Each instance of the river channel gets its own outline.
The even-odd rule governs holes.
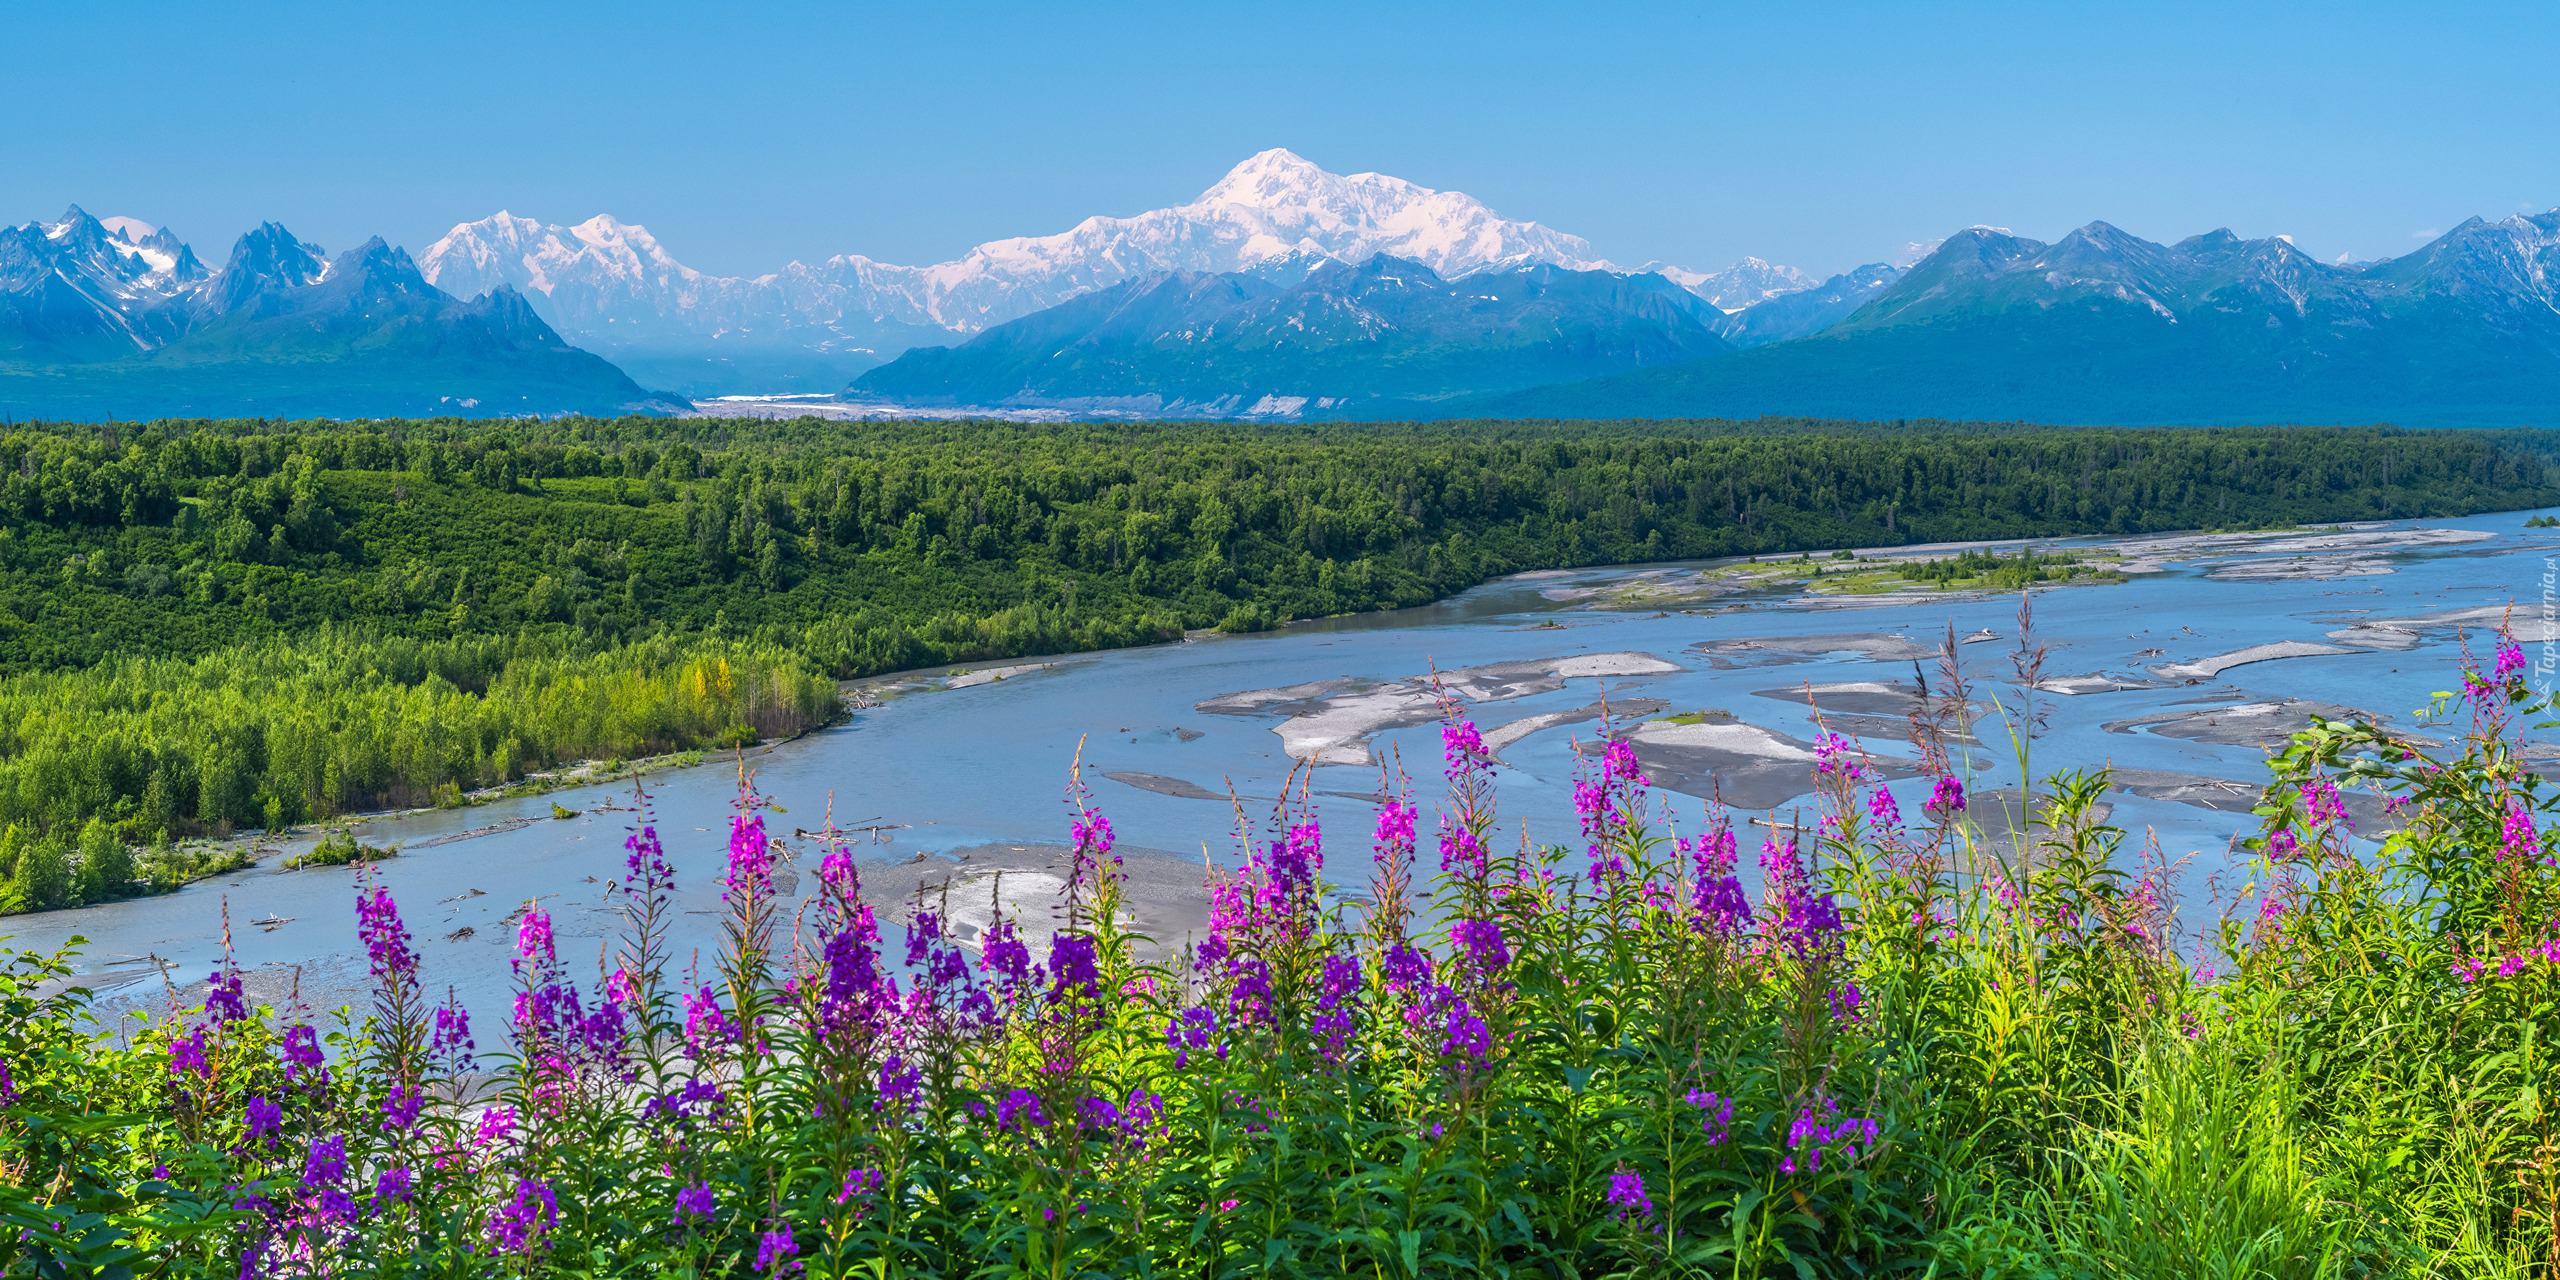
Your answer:
[[[1737,808],[1783,813],[1806,800],[1814,699],[1832,728],[1854,730],[1889,773],[1909,752],[1897,727],[1916,675],[1941,679],[1933,652],[1952,627],[1977,699],[2017,709],[2017,592],[1816,595],[1780,576],[1749,592],[1707,592],[1717,562],[1513,576],[1423,608],[1302,623],[1277,631],[865,682],[879,705],[748,759],[791,863],[782,884],[796,898],[815,888],[816,841],[793,834],[823,822],[869,829],[853,845],[885,915],[923,888],[954,893],[954,915],[983,923],[1000,870],[1007,900],[1035,901],[1058,882],[1069,763],[1077,758],[1137,877],[1142,924],[1171,939],[1198,924],[1202,861],[1234,862],[1232,787],[1259,820],[1295,766],[1307,764],[1338,880],[1364,880],[1381,763],[1403,760],[1430,825],[1441,753],[1419,676],[1438,670],[1496,748],[1503,839],[1569,840],[1576,753],[1600,728],[1589,712],[1605,694],[1686,829],[1716,785]],[[2434,691],[2453,688],[2460,643],[2485,656],[2506,607],[2542,684],[2552,679],[2549,556],[2560,555],[2560,533],[2523,529],[2528,512],[2241,537],[2077,539],[2035,545],[2105,553],[2129,580],[2036,591],[2033,638],[2045,648],[2035,771],[2112,765],[2138,784],[2112,793],[2113,823],[2193,860],[2184,893],[2194,913],[2246,827],[2266,746],[2309,710],[2344,707],[2409,721]],[[358,829],[365,842],[404,849],[371,871],[397,898],[433,988],[453,987],[493,1033],[509,992],[513,915],[531,898],[553,911],[564,955],[581,962],[619,932],[605,886],[621,870],[634,793],[628,784],[372,820]],[[51,948],[84,936],[80,970],[105,1010],[165,1010],[219,960],[226,903],[233,950],[259,993],[325,1008],[361,998],[365,977],[349,868],[283,872],[268,863],[161,896],[0,922],[17,947]],[[649,777],[647,804],[680,876],[676,955],[709,964],[720,938],[718,884],[738,770],[723,761]],[[1996,713],[1980,724],[1975,791],[2016,785],[2007,731]],[[1918,814],[1929,780],[1905,775],[1894,783],[1904,814]]]

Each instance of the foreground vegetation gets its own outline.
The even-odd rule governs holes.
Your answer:
[[[102,1038],[52,958],[21,954],[0,981],[0,1166],[12,1272],[50,1275],[1601,1276],[2550,1276],[2557,1241],[2550,1091],[2560,881],[2542,824],[2553,790],[2521,762],[2517,720],[2540,714],[2512,645],[2439,707],[2451,750],[2364,724],[2321,723],[2273,761],[2250,888],[2221,920],[2180,919],[2176,868],[2093,817],[2103,774],[2057,775],[2044,823],[2012,843],[1969,820],[1967,767],[1942,738],[1970,696],[1952,639],[1916,744],[1933,775],[1889,793],[1851,743],[1826,737],[1813,776],[1824,812],[1803,843],[1758,840],[1757,902],[1743,887],[1744,829],[1713,808],[1680,831],[1623,744],[1596,759],[1577,790],[1584,848],[1515,849],[1496,837],[1493,774],[1471,723],[1445,725],[1447,795],[1433,824],[1400,799],[1332,867],[1358,894],[1328,889],[1325,834],[1303,788],[1212,889],[1212,924],[1197,946],[1169,956],[1124,932],[1111,824],[1071,787],[1074,874],[1042,957],[1005,921],[963,949],[926,901],[902,940],[885,943],[844,848],[830,845],[808,904],[779,900],[758,797],[743,787],[729,842],[727,946],[715,965],[679,978],[666,941],[673,879],[654,829],[635,831],[621,875],[625,935],[593,976],[573,974],[530,904],[514,949],[520,994],[506,1027],[472,1030],[420,968],[390,894],[359,881],[354,905],[373,966],[374,1005],[325,1026],[245,1003],[237,973],[217,972],[202,1007]],[[2375,844],[2349,831],[2340,788],[2382,790],[2400,826]]]
[[[2454,514],[2560,504],[2551,433],[2298,429],[2034,429],[2023,424],[1716,422],[1353,425],[888,423],[638,419],[508,422],[36,424],[0,433],[0,824],[67,850],[95,818],[121,846],[94,872],[70,854],[14,900],[44,906],[144,888],[117,873],[139,848],[454,796],[566,760],[678,751],[797,731],[832,715],[824,680],[949,663],[1157,642],[1200,628],[1259,629],[1292,619],[1424,603],[1506,572],[1571,566],[1945,540]]]

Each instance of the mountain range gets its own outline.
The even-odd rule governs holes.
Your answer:
[[[1125,217],[1092,217],[1057,235],[991,241],[936,266],[900,266],[849,253],[751,278],[713,276],[684,266],[643,227],[602,215],[570,228],[503,213],[456,226],[415,259],[377,239],[333,259],[271,222],[243,236],[217,271],[165,228],[82,213],[0,229],[0,406],[23,416],[687,411],[696,395],[840,391],[868,412],[979,407],[1130,416],[1760,416],[2000,418],[2099,423],[2330,421],[2504,424],[2560,421],[2560,213],[2466,222],[2414,253],[2377,263],[2318,262],[2281,237],[2245,241],[2225,229],[2162,245],[2095,221],[2051,245],[1980,225],[1823,280],[1752,257],[1714,274],[1661,263],[1621,269],[1575,235],[1499,216],[1476,199],[1373,173],[1335,175],[1283,149],[1253,155],[1190,203]]]
[[[2320,263],[2282,237],[2248,240],[2222,229],[2163,246],[2095,221],[2049,245],[1985,227],[1959,232],[1825,329],[1723,357],[1451,402],[1439,411],[1464,416],[1753,416],[1770,413],[1869,418],[1910,416],[2108,423],[2191,423],[2392,421],[2407,425],[2522,425],[2560,422],[2560,210],[2490,222],[2473,217],[2412,254],[2373,263]]]
[[[1324,262],[1356,264],[1381,254],[1422,265],[1443,280],[1534,265],[1630,274],[1598,257],[1586,240],[1537,224],[1504,219],[1476,199],[1373,173],[1335,175],[1285,149],[1272,149],[1247,158],[1190,203],[1125,217],[1090,217],[1061,234],[990,241],[951,261],[918,268],[845,254],[755,277],[714,277],[682,265],[643,227],[602,215],[573,226],[549,225],[505,213],[457,226],[419,256],[426,278],[459,294],[511,284],[571,339],[613,358],[643,380],[706,395],[745,391],[833,390],[849,376],[925,344],[949,344],[1097,290],[1169,273],[1301,275]],[[1728,313],[1817,282],[1800,271],[1748,258],[1712,275],[1654,263],[1632,274],[1657,273]]]
[[[494,289],[466,302],[432,286],[407,254],[376,238],[333,259],[273,222],[241,236],[221,270],[206,270],[190,248],[165,231],[126,217],[103,222],[74,206],[59,221],[0,228],[0,405],[20,417],[363,416],[684,410],[686,403],[646,392],[610,363],[568,344],[511,289]]]
[[[1163,416],[1296,416],[1428,402],[1691,360],[1736,349],[1718,331],[1727,315],[1658,273],[1627,274],[1512,261],[1446,279],[1422,261],[1379,253],[1355,264],[1325,259],[1276,279],[1276,272],[1160,272],[1105,288],[991,328],[956,348],[918,348],[856,379],[848,393],[912,405],[985,405]]]

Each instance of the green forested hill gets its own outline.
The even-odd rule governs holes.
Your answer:
[[[0,437],[0,821],[52,829],[101,814],[134,838],[417,799],[446,784],[483,785],[566,756],[624,754],[792,730],[829,714],[823,679],[957,661],[1153,642],[1196,628],[1254,629],[1294,618],[1423,603],[1507,571],[1900,542],[2437,515],[2559,504],[2550,433],[2403,432],[2386,429],[2053,430],[2023,424],[1683,422],[1300,425],[896,423],[625,418],[516,422],[178,422],[20,427]]]
[[[426,637],[544,630],[616,640],[663,629],[753,635],[802,650],[841,676],[961,658],[1139,642],[1209,625],[1244,626],[1428,600],[1500,573],[1540,568],[1855,545],[2455,513],[2560,502],[2541,458],[2560,435],[2339,429],[2047,430],[1801,423],[1296,426],[922,424],[630,419],[536,423],[186,424],[29,430],[0,436],[0,668],[81,666],[117,650],[191,656],[238,640],[339,622]]]

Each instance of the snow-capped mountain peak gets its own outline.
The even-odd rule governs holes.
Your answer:
[[[691,279],[701,274],[676,261],[642,225],[622,223],[610,215],[600,214],[569,229],[571,235],[579,242],[601,253],[626,269],[638,270],[641,263]]]
[[[1165,271],[1234,272],[1301,258],[1360,262],[1381,253],[1421,262],[1446,279],[1493,267],[1543,262],[1575,269],[1611,269],[1584,240],[1537,224],[1504,219],[1472,197],[1373,173],[1336,175],[1282,148],[1245,159],[1190,203],[1127,217],[1092,217],[1059,234],[988,241],[956,259],[927,267],[898,266],[851,253],[753,278],[708,277],[676,261],[644,228],[603,214],[570,228],[501,215],[457,226],[419,257],[420,270],[438,286],[465,298],[507,282],[528,293],[549,320],[577,340],[658,345],[750,336],[827,347],[885,333],[900,346],[931,333],[967,334],[1137,276]]]
[[[1781,295],[1812,287],[1821,282],[1798,269],[1772,264],[1755,257],[1746,257],[1719,273],[1701,273],[1662,263],[1650,263],[1639,270],[1659,274],[1729,314]]]

